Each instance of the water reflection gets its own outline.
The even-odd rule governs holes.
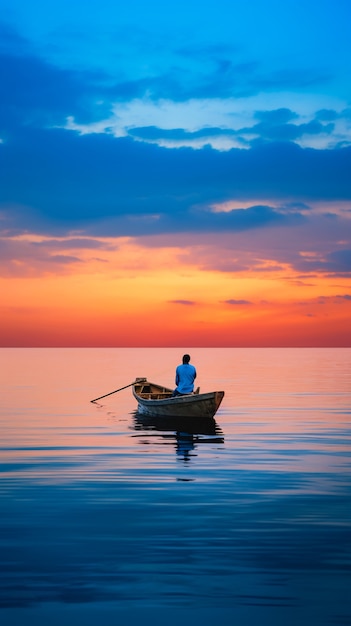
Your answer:
[[[350,515],[351,481],[350,378],[351,350],[198,350],[194,356],[207,377],[200,385],[210,388],[224,385],[226,395],[215,420],[168,420],[132,414],[136,402],[128,390],[108,398],[99,406],[90,403],[90,398],[134,378],[136,367],[142,373],[156,370],[160,363],[172,369],[179,350],[62,350],[4,352],[0,420],[0,626],[40,626],[142,623],[173,626],[186,620],[202,626],[244,624],[248,626],[312,626],[350,625],[351,520]]]
[[[166,445],[173,444],[178,457],[185,461],[190,461],[192,456],[197,456],[193,453],[199,444],[224,444],[224,434],[214,418],[202,417],[204,418],[172,418],[168,416],[162,416],[154,417],[133,412],[134,428],[138,433],[143,444],[150,443],[150,438],[157,439],[157,442]]]

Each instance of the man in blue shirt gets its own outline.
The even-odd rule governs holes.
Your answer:
[[[177,366],[176,371],[176,375],[175,382],[177,386],[173,393],[174,396],[181,395],[189,394],[193,392],[194,388],[194,381],[197,375],[196,370],[194,366],[190,364],[190,356],[187,354],[185,354],[182,359],[183,361],[182,365]]]

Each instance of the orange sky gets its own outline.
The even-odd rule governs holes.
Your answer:
[[[12,241],[17,246],[18,258],[8,265],[8,273],[0,279],[0,286],[2,294],[0,340],[2,346],[297,346],[351,346],[351,299],[346,295],[350,289],[350,281],[342,276],[334,277],[315,272],[302,275],[286,262],[278,264],[276,250],[272,259],[267,256],[258,262],[245,248],[247,236],[237,236],[237,248],[233,251],[239,262],[237,271],[224,271],[224,264],[229,252],[221,238],[222,248],[208,236],[198,237],[191,246],[177,245],[175,239],[154,238],[134,240],[130,238],[104,239],[100,250],[78,248],[82,241],[76,240],[69,245],[77,248],[52,254],[53,240],[25,235]],[[22,249],[34,244],[42,246],[36,258],[32,251],[30,262]],[[56,247],[67,248],[67,239],[54,241]]]
[[[0,144],[0,346],[351,346],[351,144],[349,3],[306,1],[289,12],[283,3],[256,2],[195,4],[177,2],[170,21],[168,3],[124,3],[122,15],[118,3],[108,2],[109,10],[92,0],[87,11],[84,3],[2,0],[7,7],[1,23],[0,70],[2,74]]]

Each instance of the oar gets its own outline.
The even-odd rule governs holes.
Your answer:
[[[106,394],[93,400],[90,401],[92,402],[96,402],[96,401],[106,397],[110,395],[114,394],[122,390],[134,385],[135,384],[135,380],[134,382],[116,390]]]

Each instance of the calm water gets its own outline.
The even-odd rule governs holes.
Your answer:
[[[191,349],[201,391],[225,389],[226,395],[214,422],[178,432],[175,424],[140,421],[133,413],[135,406],[130,388],[92,404],[91,399],[128,384],[140,375],[173,388],[173,373],[184,351],[177,349],[3,349],[0,353],[1,388],[0,499],[0,621],[3,626],[78,624],[85,626],[100,624],[179,624],[180,620],[203,625],[285,626],[292,625],[350,625],[351,551],[351,349]]]

